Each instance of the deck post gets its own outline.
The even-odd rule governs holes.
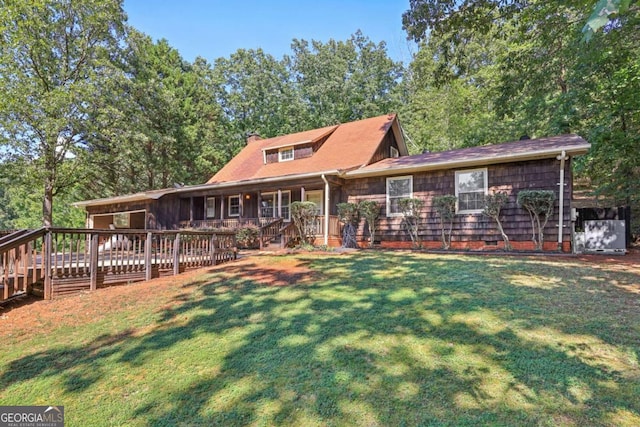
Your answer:
[[[217,238],[216,234],[212,234],[210,241],[210,253],[211,261],[212,265],[216,265],[216,252]]]
[[[52,299],[52,274],[51,267],[52,245],[52,234],[51,230],[47,229],[44,235],[43,242],[43,253],[44,261],[43,259],[44,271],[44,299],[48,300]]]
[[[145,270],[145,280],[150,281],[152,278],[152,242],[153,236],[151,232],[147,232],[145,244],[144,254]]]
[[[90,279],[90,291],[94,291],[97,289],[98,273],[98,266],[99,236],[97,232],[91,233],[89,258],[90,257],[89,263]]]
[[[180,233],[177,233],[174,241],[173,254],[173,274],[177,276],[180,272]]]

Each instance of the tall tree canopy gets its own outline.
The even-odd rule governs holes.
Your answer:
[[[99,110],[90,118],[101,125],[102,130],[112,130],[92,135],[93,157],[99,159],[100,167],[95,168],[90,187],[103,196],[168,187],[177,183],[199,183],[206,179],[215,167],[219,167],[230,158],[220,152],[219,130],[221,113],[214,96],[214,87],[211,68],[207,62],[199,58],[192,64],[184,60],[176,49],[172,48],[165,39],[153,42],[148,36],[130,28],[117,64],[122,74],[110,80],[101,98],[106,102],[105,108]]]
[[[413,68],[430,61],[436,64],[414,84],[434,83],[435,91],[462,86],[471,93],[468,106],[471,110],[456,117],[481,117],[480,108],[489,114],[488,120],[477,122],[470,120],[464,124],[476,130],[481,126],[489,126],[498,131],[487,134],[495,141],[517,138],[518,134],[537,136],[564,133],[580,133],[592,143],[593,148],[577,167],[579,171],[597,185],[599,192],[626,204],[638,203],[640,196],[640,158],[630,155],[640,144],[640,99],[636,96],[640,79],[640,20],[637,7],[626,7],[616,14],[607,16],[607,23],[585,43],[582,31],[592,12],[602,6],[601,2],[578,0],[563,2],[550,2],[539,0],[411,0],[410,9],[403,16],[404,27],[413,39],[423,43]],[[450,132],[462,145],[466,133],[460,136]],[[411,126],[422,129],[419,117]],[[477,79],[482,73],[487,78],[482,81]],[[488,41],[478,47],[477,40]]]
[[[26,2],[18,0],[0,0],[0,94],[0,136],[2,143],[0,155],[17,159],[23,167],[23,176],[38,181],[43,190],[42,220],[45,226],[52,225],[53,197],[72,186],[82,174],[78,170],[83,163],[75,160],[86,147],[86,135],[90,130],[90,124],[86,118],[95,105],[103,78],[110,74],[104,70],[111,67],[109,57],[121,39],[125,17],[120,0],[43,0]]]

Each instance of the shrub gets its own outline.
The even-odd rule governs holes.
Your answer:
[[[342,246],[346,248],[357,248],[356,231],[356,227],[360,219],[357,205],[353,203],[339,203],[337,206],[339,220],[344,223],[342,242]]]
[[[259,248],[259,241],[260,229],[256,226],[250,225],[241,228],[237,230],[236,234],[236,238],[238,246],[242,248],[253,249]]]
[[[357,209],[361,216],[365,218],[369,233],[370,237],[370,242],[369,247],[373,246],[376,236],[376,222],[379,216],[380,211],[380,207],[378,203],[374,201],[362,200],[358,205]]]
[[[451,236],[453,221],[455,214],[455,210],[457,198],[453,195],[433,196],[433,207],[438,214],[440,219],[441,235],[443,245],[443,249],[449,249],[451,245]]]
[[[530,216],[532,227],[532,240],[537,250],[542,250],[544,241],[544,229],[553,212],[555,197],[555,192],[548,190],[523,190],[518,193],[517,200],[518,205],[527,210]]]
[[[505,246],[505,250],[511,250],[512,248],[509,240],[502,226],[500,217],[502,208],[505,206],[508,201],[508,195],[503,192],[499,192],[485,196],[483,214],[491,218],[495,221],[504,241]]]
[[[420,217],[424,206],[424,202],[422,199],[414,198],[405,198],[398,200],[398,206],[401,212],[403,218],[402,223],[404,227],[407,231],[412,241],[414,248],[420,247],[421,245],[419,234]]]
[[[317,214],[317,208],[314,202],[294,202],[290,204],[291,213],[291,217],[296,229],[296,233],[301,243],[313,244],[315,238],[316,224],[318,215]]]

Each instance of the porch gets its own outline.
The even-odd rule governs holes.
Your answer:
[[[178,226],[182,229],[211,230],[236,230],[245,227],[254,227],[259,228],[259,240],[261,249],[275,244],[283,247],[296,238],[296,232],[294,223],[283,218],[264,218],[236,218],[214,219],[187,221],[180,221]],[[328,215],[328,231],[327,235],[329,240],[336,241],[341,237],[341,225],[337,215]],[[316,240],[324,238],[325,233],[325,215],[319,215],[315,220],[313,225],[314,235]]]

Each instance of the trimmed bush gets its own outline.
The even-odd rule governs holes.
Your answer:
[[[523,190],[518,193],[517,200],[517,204],[521,207],[527,210],[530,216],[532,227],[532,240],[537,250],[542,250],[544,241],[544,229],[553,212],[555,201],[555,192],[548,190]]]
[[[419,233],[420,219],[424,205],[424,200],[417,198],[405,198],[398,200],[398,206],[401,212],[403,218],[402,223],[405,229],[408,233],[412,241],[413,247],[417,248],[421,247],[421,243]]]
[[[256,226],[250,225],[241,228],[237,230],[236,235],[237,245],[242,248],[249,249],[254,249],[259,248],[259,241],[260,229]]]
[[[344,225],[343,229],[342,246],[346,248],[357,248],[356,231],[357,224],[359,223],[360,218],[357,204],[351,203],[338,203],[337,207],[339,219]]]
[[[364,200],[358,204],[358,211],[360,214],[366,221],[370,237],[370,241],[369,246],[372,247],[374,243],[376,237],[376,233],[377,229],[376,224],[380,211],[380,207],[378,203],[374,201]]]
[[[505,192],[496,192],[498,193],[490,194],[485,196],[483,214],[491,218],[495,221],[504,241],[505,246],[505,250],[511,250],[512,248],[509,240],[502,226],[500,217],[502,208],[507,204],[509,197]]]
[[[452,195],[433,196],[433,207],[438,214],[440,220],[441,236],[443,247],[443,249],[449,249],[451,245],[451,235],[456,206],[457,196]]]
[[[313,244],[315,239],[315,229],[317,217],[317,207],[315,203],[311,202],[294,202],[290,204],[291,213],[291,217],[296,229],[296,233],[300,243]]]

